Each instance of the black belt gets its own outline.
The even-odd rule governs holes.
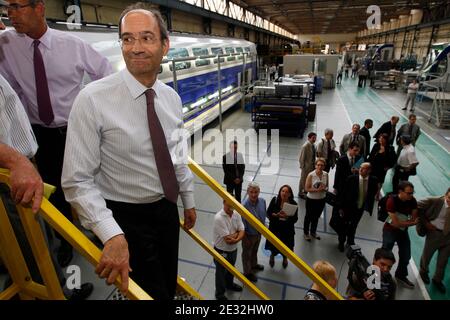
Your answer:
[[[234,252],[237,250],[231,251],[226,251],[219,249],[216,247],[213,248],[217,251],[217,252],[221,254],[224,253],[225,253],[229,254]]]
[[[37,124],[33,124],[32,126],[33,130],[48,131],[53,131],[61,134],[62,135],[66,135],[67,131],[67,126],[55,127],[56,128],[49,127],[45,127],[41,125]]]

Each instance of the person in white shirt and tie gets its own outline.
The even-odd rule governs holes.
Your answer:
[[[367,211],[372,215],[376,195],[378,192],[378,179],[374,176],[370,175],[371,168],[371,164],[367,162],[361,164],[358,175],[351,175],[346,179],[345,186],[338,195],[338,200],[341,212],[340,213],[345,223],[345,228],[343,232],[339,234],[339,250],[343,247],[346,241],[349,246],[355,244],[354,240],[357,227],[364,212]]]
[[[119,23],[119,35],[126,68],[122,71],[90,84],[79,93],[69,118],[62,182],[66,198],[78,211],[83,226],[94,231],[104,244],[103,255],[95,271],[111,285],[119,274],[122,279],[121,291],[126,292],[128,285],[128,275],[131,268],[133,280],[155,299],[174,299],[178,270],[179,221],[177,199],[180,194],[184,209],[184,228],[189,229],[194,226],[196,218],[194,205],[193,176],[188,167],[187,144],[183,130],[182,101],[174,90],[157,79],[162,58],[168,53],[169,47],[168,33],[160,13],[141,4],[129,6],[122,14]]]

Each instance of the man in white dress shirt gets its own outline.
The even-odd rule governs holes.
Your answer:
[[[235,213],[233,207],[225,201],[223,203],[223,209],[216,213],[214,220],[213,237],[214,245],[214,249],[225,258],[228,262],[234,266],[237,256],[237,243],[241,241],[245,234],[245,227],[241,217],[238,213]],[[215,279],[215,296],[217,300],[229,300],[225,295],[225,289],[241,292],[243,287],[233,282],[233,275],[218,262],[214,260],[216,266]]]
[[[400,181],[408,181],[410,175],[417,175],[416,168],[419,164],[415,151],[415,147],[411,144],[411,137],[408,135],[404,135],[400,137],[400,144],[402,147],[395,168],[394,175],[392,181],[393,188],[394,192],[396,192]]]
[[[146,9],[136,5],[126,8],[119,20],[119,31],[126,68],[122,71],[90,84],[80,92],[74,103],[69,119],[62,182],[66,198],[78,212],[83,226],[93,231],[104,244],[103,255],[95,271],[111,285],[119,274],[122,280],[121,291],[126,292],[128,285],[128,273],[146,291],[155,299],[172,299],[175,293],[177,277],[179,230],[177,199],[180,194],[184,209],[184,228],[189,229],[194,226],[196,218],[194,205],[193,176],[187,165],[187,153],[179,150],[187,150],[187,141],[180,136],[172,134],[183,130],[182,103],[177,93],[157,79],[162,58],[169,51],[169,40],[167,30],[159,12]]]

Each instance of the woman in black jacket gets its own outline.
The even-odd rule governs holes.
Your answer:
[[[296,201],[294,200],[292,188],[288,185],[283,185],[280,189],[277,197],[273,197],[267,209],[267,215],[270,221],[269,226],[269,230],[273,232],[287,247],[293,250],[294,246],[294,240],[295,232],[294,225],[298,219],[298,208],[293,216],[288,216],[282,209],[285,202],[290,204],[297,205]],[[271,251],[269,263],[272,268],[274,265],[274,257],[280,252],[273,244],[266,240],[265,249]],[[288,264],[287,258],[283,254],[283,268],[286,268]]]
[[[387,171],[395,165],[396,161],[396,154],[393,146],[389,144],[389,138],[387,134],[381,134],[378,138],[378,142],[374,145],[369,156],[368,160],[372,166],[371,175],[377,176],[378,180],[380,189],[384,182]]]

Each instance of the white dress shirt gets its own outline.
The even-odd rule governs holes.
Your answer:
[[[103,242],[123,232],[113,218],[111,211],[106,208],[104,199],[129,203],[150,203],[160,200],[164,194],[156,166],[147,118],[147,108],[145,92],[147,88],[135,79],[127,70],[127,69],[90,84],[82,90],[76,99],[69,118],[62,178],[62,185],[66,198],[79,213],[83,226],[94,231]],[[164,131],[180,189],[181,198],[185,209],[194,208],[193,176],[187,165],[187,141],[179,135],[184,128],[181,99],[173,89],[157,80],[152,88],[155,92],[155,109]]]
[[[231,252],[237,249],[237,243],[233,244],[229,244],[225,242],[224,237],[235,233],[239,231],[245,230],[245,227],[241,217],[238,213],[234,212],[231,218],[223,209],[216,213],[214,218],[213,239],[214,243],[214,247],[224,251]]]
[[[436,219],[431,221],[430,223],[434,225],[437,229],[443,231],[445,226],[447,210],[448,206],[444,198],[444,203],[438,216]]]
[[[27,116],[25,111],[19,99],[14,91],[5,79],[0,74],[0,142],[9,146],[28,158],[33,157],[36,152],[38,147]]]
[[[94,81],[112,73],[111,65],[106,58],[101,55],[85,42],[69,33],[48,28],[44,35],[39,39],[41,43],[38,48],[41,52],[45,67],[54,117],[54,121],[47,127],[65,127],[74,99],[82,88],[85,71]],[[25,108],[31,123],[46,126],[40,119],[37,104],[33,57],[34,53],[33,39],[24,34],[19,34],[13,29],[0,33],[0,72],[6,79],[19,96]]]
[[[418,159],[417,159],[414,146],[410,144],[403,147],[400,153],[397,161],[398,165],[405,168],[410,166],[412,164],[418,163]]]

